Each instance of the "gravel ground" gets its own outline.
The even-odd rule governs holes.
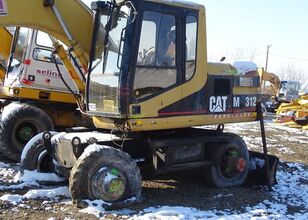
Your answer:
[[[21,187],[21,189],[8,189],[8,186],[13,185],[12,180],[19,170],[18,164],[11,164],[3,158],[0,158],[0,199],[0,219],[97,219],[97,217],[101,217],[105,219],[124,219],[133,218],[137,219],[148,212],[152,213],[156,211],[158,207],[189,207],[190,212],[187,214],[171,216],[173,218],[157,217],[160,215],[152,216],[142,216],[146,219],[189,219],[193,218],[200,219],[210,216],[204,215],[197,217],[193,215],[195,209],[199,211],[212,211],[216,216],[223,215],[232,216],[235,214],[245,213],[251,209],[258,210],[264,204],[266,213],[257,213],[254,217],[277,218],[297,218],[301,216],[305,219],[307,217],[308,209],[307,201],[299,195],[293,192],[291,188],[297,187],[295,185],[288,189],[289,194],[283,194],[283,186],[288,185],[287,179],[297,178],[293,181],[300,185],[304,195],[308,195],[308,154],[307,150],[308,142],[308,131],[303,131],[274,124],[269,117],[266,121],[267,141],[270,154],[277,155],[280,159],[279,171],[277,177],[279,183],[277,187],[274,187],[274,192],[270,192],[264,187],[241,187],[222,189],[215,189],[207,187],[202,179],[199,171],[184,172],[158,176],[149,179],[143,180],[143,201],[131,207],[117,211],[97,211],[94,204],[94,209],[86,211],[93,214],[83,213],[71,203],[70,198],[58,196],[50,197],[49,199],[36,197],[26,198],[26,194],[30,192],[34,189],[48,189],[61,186],[46,186],[41,184],[37,185],[33,184],[28,187]],[[251,123],[226,125],[225,130],[231,132],[236,133],[243,137],[249,148],[253,150],[261,150],[261,140],[258,122]],[[13,202],[6,199],[1,199],[10,195],[18,195],[23,196],[22,202]],[[279,208],[274,208],[275,204],[279,204]],[[155,210],[145,211],[150,207]],[[251,216],[240,216],[249,219]],[[279,215],[274,215],[276,211]]]

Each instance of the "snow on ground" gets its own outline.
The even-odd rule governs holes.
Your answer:
[[[308,219],[308,187],[307,183],[308,179],[308,170],[305,170],[302,165],[294,163],[287,163],[284,165],[291,170],[287,172],[280,169],[277,173],[278,184],[273,187],[273,191],[271,193],[272,197],[271,201],[266,200],[254,206],[247,205],[243,207],[244,212],[240,212],[235,210],[201,210],[191,207],[170,206],[156,207],[149,207],[138,213],[135,213],[131,210],[125,209],[116,211],[105,211],[102,207],[103,203],[98,201],[92,202],[88,201],[89,207],[80,211],[83,212],[93,214],[98,217],[102,217],[107,213],[124,216],[133,220],[159,219],[164,220],[171,220],[210,219],[304,219]],[[288,210],[288,206],[298,209],[297,213],[289,214]],[[227,196],[233,197],[232,193]],[[216,196],[218,199],[219,195]]]
[[[101,207],[107,203],[100,201],[87,201],[90,207],[80,210],[80,212],[90,213],[98,217],[102,217],[106,214],[112,214],[116,216],[126,217],[133,220],[154,219],[164,219],[168,220],[179,219],[202,219],[206,218],[213,219],[296,219],[308,219],[308,187],[307,183],[308,179],[308,170],[303,168],[302,164],[290,163],[286,163],[283,165],[287,166],[288,171],[283,171],[281,168],[277,173],[278,185],[276,185],[271,193],[272,197],[270,201],[266,200],[259,204],[251,207],[250,205],[243,206],[245,212],[241,212],[228,210],[201,210],[191,207],[166,206],[160,207],[149,207],[138,213],[129,209],[125,209],[114,211],[106,211]],[[47,189],[42,185],[37,184],[37,183],[30,186],[44,189],[31,189],[23,195],[8,193],[0,197],[0,200],[5,200],[15,205],[22,204],[25,200],[41,198],[48,198],[52,200],[59,196],[69,198],[68,187],[59,187]],[[33,179],[19,178],[20,174],[18,172],[14,179],[25,180],[30,180],[41,181],[46,180],[46,176],[32,171],[33,176],[37,176]],[[10,172],[10,165],[1,163],[0,173]],[[288,214],[288,209],[287,205],[298,209],[297,213],[293,214]],[[25,183],[24,187],[29,187],[26,182],[21,182],[19,186]],[[0,190],[8,189],[7,187],[1,186]],[[232,193],[227,196],[233,197]],[[42,180],[38,178],[42,176]],[[217,199],[220,195],[216,195]]]
[[[263,201],[256,205],[243,204],[242,211],[234,210],[199,210],[193,207],[170,206],[154,207],[149,207],[139,212],[129,209],[123,209],[115,211],[107,211],[103,208],[107,204],[101,201],[85,201],[90,205],[86,208],[80,210],[80,212],[89,213],[94,215],[99,218],[107,214],[117,217],[125,218],[135,220],[151,219],[174,220],[181,219],[185,220],[196,219],[291,219],[308,219],[308,169],[301,164],[297,163],[289,163],[283,162],[278,169],[277,176],[278,184],[274,186],[272,192],[270,192],[271,198]],[[52,204],[56,198],[70,198],[67,186],[48,187],[42,184],[42,182],[49,181],[64,181],[62,179],[50,174],[41,174],[35,171],[25,171],[23,176],[18,170],[18,166],[7,164],[0,162],[0,191],[5,192],[1,194],[0,200],[7,201],[19,207],[27,200],[34,200],[40,198],[48,199]],[[303,143],[308,143],[308,131],[304,131],[270,123],[266,123],[266,130],[269,131],[277,129],[282,131],[295,133]],[[240,134],[244,134],[247,129],[258,131],[256,122],[251,123],[233,124],[226,126],[226,131],[231,131]],[[260,137],[245,135],[244,140],[250,148],[258,147],[259,149],[262,142]],[[269,148],[277,146],[276,137],[268,137]],[[13,189],[24,189],[27,193],[19,194],[13,194],[6,192]],[[282,153],[292,153],[292,150],[287,146],[280,146]],[[280,135],[284,139],[294,139],[294,137]],[[212,198],[218,198],[223,195],[218,194]],[[232,198],[233,194],[226,195]]]
[[[24,195],[14,194],[6,194],[0,197],[0,200],[7,201],[13,204],[15,204],[22,203],[24,199],[25,200],[42,198],[46,198],[53,199],[57,197],[62,197],[69,198],[70,196],[67,186],[63,187],[59,187],[50,189],[46,189],[30,190],[26,193]]]

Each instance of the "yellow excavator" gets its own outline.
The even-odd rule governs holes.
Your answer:
[[[263,98],[263,103],[264,103],[267,110],[271,112],[276,112],[280,105],[284,103],[289,103],[294,99],[298,98],[299,96],[299,92],[300,86],[298,81],[286,80],[280,80],[279,76],[273,73],[265,71],[263,67],[258,70],[260,76],[261,84],[263,84],[261,88],[261,90]],[[270,87],[266,87],[266,82],[270,82]]]
[[[270,82],[270,92],[266,91],[262,86],[262,93],[265,99],[267,99],[269,102],[264,101],[267,109],[272,112],[276,112],[279,117],[275,122],[282,123],[292,127],[297,127],[305,129],[308,129],[308,95],[299,96],[299,90],[300,86],[298,81],[280,81],[279,77],[275,74],[267,72],[263,68],[258,70],[259,72],[261,83],[266,82]]]
[[[32,138],[25,147],[22,154],[21,163],[24,168],[39,167],[43,170],[51,170],[69,178],[69,189],[74,202],[78,204],[85,199],[101,199],[107,202],[111,202],[117,207],[138,201],[141,196],[141,172],[154,171],[158,173],[197,168],[202,169],[204,176],[211,185],[219,187],[227,187],[243,185],[250,173],[250,165],[263,172],[268,186],[274,185],[277,158],[273,159],[267,153],[261,103],[259,76],[257,70],[246,73],[237,73],[230,65],[207,63],[206,27],[204,6],[181,1],[145,0],[120,0],[92,2],[91,6],[95,14],[94,20],[89,23],[84,23],[84,19],[76,20],[71,17],[72,12],[79,14],[75,7],[82,5],[79,0],[60,1],[56,0],[30,0],[26,2],[0,0],[6,3],[6,10],[0,18],[0,25],[26,26],[42,30],[65,42],[70,39],[70,45],[78,44],[89,63],[88,68],[85,102],[85,114],[91,116],[96,129],[76,130],[69,132],[43,132]],[[247,122],[260,120],[264,154],[249,152],[244,140],[235,134],[223,132],[225,123]],[[205,125],[218,125],[216,130],[208,130],[195,127]],[[259,174],[253,181],[263,179]],[[35,8],[35,17],[30,13]]]
[[[270,83],[270,87],[269,92],[264,91],[264,93],[270,94],[272,96],[277,96],[279,90],[280,84],[281,83],[280,79],[276,74],[265,71],[264,68],[263,68],[258,69],[258,70],[260,77],[261,83],[269,82]],[[266,85],[262,86],[265,87],[265,86]]]

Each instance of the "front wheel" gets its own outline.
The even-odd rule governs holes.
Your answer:
[[[129,198],[134,197],[139,198],[141,194],[141,177],[139,168],[134,160],[125,152],[111,147],[98,145],[90,145],[85,150],[83,154],[81,155],[72,169],[70,174],[69,185],[69,189],[74,202],[78,202],[84,199],[90,199],[92,200],[101,199],[106,202],[121,202]]]
[[[211,152],[212,158],[215,158],[216,162],[217,162],[215,166],[208,167],[205,172],[205,177],[208,183],[213,186],[218,187],[228,187],[239,186],[243,184],[246,179],[248,172],[249,156],[249,152],[245,143],[239,136],[232,134],[224,134],[227,138],[227,143],[222,144],[216,147]]]

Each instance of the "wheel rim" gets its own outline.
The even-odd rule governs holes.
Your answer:
[[[236,176],[237,176],[245,171],[247,164],[246,160],[243,158],[241,153],[235,149],[228,149],[223,155],[223,156],[220,162],[220,166],[222,175],[226,178],[232,178]]]
[[[15,134],[16,136],[17,141],[22,144],[27,144],[27,143],[32,137],[38,133],[38,129],[33,123],[27,122],[23,122],[25,123],[22,123],[17,126]]]
[[[90,183],[92,195],[97,199],[101,199],[108,202],[111,202],[119,200],[124,196],[126,190],[126,186],[127,182],[125,177],[123,173],[118,169],[114,167],[111,167],[106,166],[98,168],[93,174],[91,179],[90,177],[91,185]]]

